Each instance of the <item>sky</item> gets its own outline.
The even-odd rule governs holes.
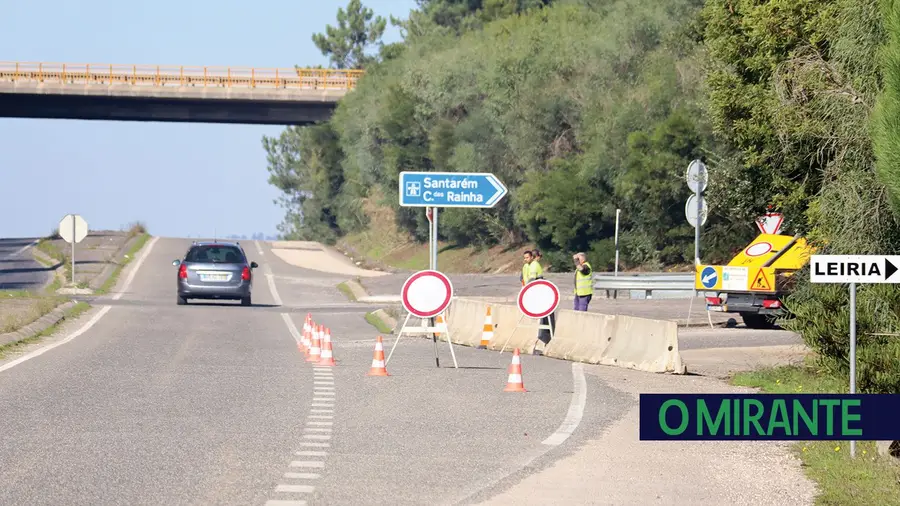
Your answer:
[[[116,230],[141,220],[153,235],[176,237],[205,237],[230,235],[275,234],[285,211],[275,202],[280,192],[269,184],[262,135],[276,136],[285,129],[279,126],[23,119],[0,119],[0,237],[36,237],[50,234],[65,214],[81,214],[92,230]],[[291,68],[295,65],[328,65],[328,61],[313,44],[311,36],[336,23],[337,8],[345,6],[348,0],[278,0],[257,4],[234,0],[195,2],[180,0],[157,0],[150,2],[44,0],[40,2],[4,2],[5,27],[0,33],[1,61]],[[363,0],[378,15],[406,18],[416,0]],[[388,23],[384,43],[401,40],[397,29]]]

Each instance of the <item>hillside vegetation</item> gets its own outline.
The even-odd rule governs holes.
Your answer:
[[[390,213],[399,232],[418,242],[427,239],[427,221],[421,209],[398,208],[398,173],[407,169],[496,173],[510,189],[508,197],[492,210],[447,210],[441,214],[441,239],[458,247],[505,248],[536,244],[556,268],[568,268],[571,252],[584,249],[597,270],[612,268],[615,209],[622,209],[621,240],[623,267],[657,268],[693,262],[693,230],[683,217],[688,190],[683,174],[691,159],[702,158],[710,168],[710,219],[704,227],[701,255],[705,263],[725,261],[757,234],[754,219],[770,208],[785,213],[785,233],[802,233],[824,253],[892,253],[900,242],[900,38],[900,20],[893,0],[555,0],[422,0],[407,20],[397,21],[405,33],[402,44],[379,45],[386,21],[354,0],[339,12],[339,24],[314,40],[336,67],[364,67],[368,72],[327,123],[285,130],[279,138],[265,138],[271,183],[283,191],[286,215],[280,231],[287,237],[332,243],[370,232],[374,205]],[[900,338],[881,335],[900,331],[900,290],[889,284],[859,287],[859,386],[862,391],[900,391]],[[786,323],[819,352],[827,372],[845,374],[848,364],[848,297],[846,287],[802,283],[786,303],[797,317]]]

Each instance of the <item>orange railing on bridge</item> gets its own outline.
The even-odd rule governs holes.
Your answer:
[[[174,86],[232,88],[242,88],[352,90],[365,71],[357,70],[269,68],[205,67],[152,65],[85,64],[62,63],[0,62],[0,81],[86,85]]]

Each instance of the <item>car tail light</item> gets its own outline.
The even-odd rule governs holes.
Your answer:
[[[776,299],[765,299],[762,304],[764,308],[780,308],[781,306],[781,301]]]
[[[181,264],[179,268],[179,278],[183,279],[187,279],[187,268],[185,264]]]
[[[247,281],[251,279],[251,273],[250,268],[245,266],[242,271],[241,275],[241,279]]]

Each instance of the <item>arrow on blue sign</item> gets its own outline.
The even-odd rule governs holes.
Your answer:
[[[701,282],[704,287],[711,289],[716,285],[718,275],[714,267],[708,266],[701,271]]]
[[[488,173],[424,172],[400,172],[399,195],[400,205],[404,207],[448,207],[493,208],[509,191],[495,175]]]

